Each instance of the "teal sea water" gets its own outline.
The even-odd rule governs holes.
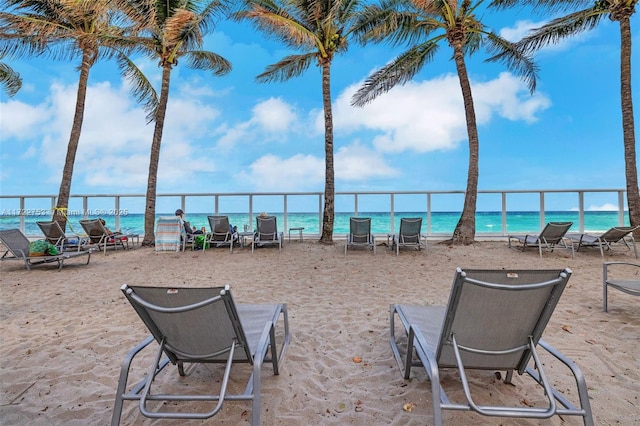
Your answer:
[[[427,227],[427,218],[425,212],[395,212],[393,228],[391,224],[391,215],[387,212],[359,212],[358,217],[372,217],[372,231],[376,234],[385,234],[398,231],[401,217],[423,217],[423,232],[431,235],[452,233],[460,216],[460,212],[432,212],[430,227]],[[522,233],[540,232],[540,212],[507,212],[507,234]],[[618,213],[614,211],[589,211],[584,213],[585,232],[602,232],[614,226],[618,226]],[[119,227],[116,227],[116,217],[112,215],[102,215],[110,229],[124,232],[142,234],[144,229],[144,214],[127,214],[120,216]],[[500,212],[477,212],[476,217],[476,235],[502,235],[502,217]],[[288,213],[286,228],[304,227],[304,234],[320,234],[321,219],[317,213]],[[561,212],[545,212],[545,222],[556,221],[572,221],[574,225],[569,232],[578,232],[578,211],[563,211]],[[41,236],[42,234],[36,222],[50,220],[51,214],[46,211],[39,215],[25,216],[25,234],[29,236]],[[247,213],[221,213],[229,216],[231,224],[237,226],[239,231],[243,231],[246,224],[249,229],[255,228],[255,217],[251,221]],[[334,235],[339,236],[348,234],[350,213],[335,213]],[[207,217],[210,213],[189,213],[186,218],[192,225],[199,229],[203,227],[209,228]],[[20,216],[0,215],[0,230],[20,228]],[[68,232],[83,233],[79,224],[80,216],[70,216]],[[286,233],[283,214],[276,213],[278,228]],[[628,214],[625,214],[624,224],[629,224]],[[172,212],[157,216],[173,216]]]

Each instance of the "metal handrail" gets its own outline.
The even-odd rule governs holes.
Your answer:
[[[478,190],[478,194],[501,194],[501,207],[490,211],[500,211],[502,216],[501,235],[507,236],[507,206],[508,196],[516,194],[539,194],[540,230],[545,226],[545,198],[547,194],[559,194],[576,195],[578,203],[579,232],[584,232],[584,215],[585,211],[584,200],[585,194],[600,193],[612,193],[617,194],[618,226],[624,226],[625,203],[625,197],[626,189],[534,189],[512,190]],[[219,214],[220,199],[230,198],[247,197],[246,210],[250,218],[254,216],[254,200],[261,197],[282,197],[282,211],[284,222],[284,229],[288,228],[287,217],[289,210],[289,202],[296,197],[307,197],[311,196],[317,198],[317,208],[319,229],[322,229],[322,222],[323,192],[237,192],[233,193],[167,193],[157,194],[157,200],[164,198],[180,198],[180,206],[184,211],[187,199],[200,198],[213,198],[213,214]],[[427,235],[434,235],[431,231],[433,197],[448,195],[464,195],[464,190],[426,190],[422,191],[337,191],[334,196],[338,197],[349,196],[353,197],[353,207],[351,211],[354,216],[358,216],[359,206],[359,197],[367,195],[385,195],[389,197],[389,203],[390,223],[392,228],[394,221],[396,196],[403,195],[412,195],[418,197],[424,197],[424,209],[427,219],[426,223]],[[82,202],[82,211],[80,215],[85,219],[90,215],[89,204],[90,199],[99,199],[112,198],[114,203],[110,213],[104,213],[114,216],[116,229],[120,229],[121,203],[122,198],[135,198],[144,200],[147,194],[74,194],[70,195],[70,200],[80,198]],[[36,199],[50,199],[51,211],[55,208],[57,196],[53,195],[26,195],[20,194],[12,195],[2,194],[0,198],[0,203],[4,200],[19,199],[19,209],[5,209],[0,205],[0,215],[20,216],[20,228],[24,233],[25,225],[25,217],[34,214],[25,208],[27,200]]]

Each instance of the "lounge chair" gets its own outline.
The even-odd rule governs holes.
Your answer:
[[[592,235],[587,233],[581,234],[567,234],[567,238],[576,243],[577,247],[576,251],[580,251],[580,247],[597,247],[600,249],[601,255],[604,259],[604,248],[611,250],[611,245],[617,243],[623,244],[629,249],[633,248],[636,260],[638,257],[638,253],[635,240],[632,233],[639,227],[624,226],[626,227],[613,227],[600,235]]]
[[[105,226],[100,219],[88,219],[79,221],[89,239],[91,244],[97,245],[99,249],[103,250],[105,255],[108,247],[113,247],[116,251],[119,246],[123,249],[125,249],[125,241],[127,241],[127,237],[123,234],[119,232],[110,232]]]
[[[228,246],[231,254],[233,250],[233,245],[239,241],[239,237],[237,232],[232,232],[231,230],[228,216],[208,216],[209,225],[211,229],[210,233],[206,235],[205,243],[203,247],[203,251],[208,244],[211,247],[219,247]]]
[[[376,250],[375,239],[374,235],[371,232],[371,218],[366,218],[350,217],[350,231],[346,237],[345,248],[344,252],[346,257],[348,247],[367,247],[372,249],[374,254]]]
[[[272,364],[273,374],[278,375],[283,356],[290,339],[287,308],[287,304],[269,304],[253,305],[235,304],[228,286],[212,288],[169,288],[129,286],[125,284],[121,289],[151,333],[149,337],[129,352],[122,364],[111,425],[119,425],[124,400],[137,400],[142,415],[150,418],[205,419],[216,415],[222,407],[223,401],[252,400],[252,425],[260,425],[261,397],[261,372],[263,361]],[[152,393],[153,380],[170,363],[177,365],[179,376],[185,376],[184,363],[218,363],[226,365],[218,394],[172,395]],[[155,339],[159,347],[146,375],[137,385],[128,386],[128,376],[135,357]],[[237,363],[246,363],[253,366],[243,394],[226,394],[232,366]],[[171,401],[178,405],[185,401],[218,402],[208,411],[200,404],[197,412],[173,411],[174,405],[160,405],[159,401]],[[281,315],[285,331],[276,338],[276,330]],[[156,411],[147,407],[152,400],[160,406]],[[176,386],[184,389],[188,384],[181,382]],[[276,341],[282,341],[278,350]],[[243,370],[234,371],[234,376]]]
[[[634,296],[640,296],[640,264],[625,262],[605,262],[603,265],[603,311],[608,313],[608,287],[612,288]],[[615,278],[613,272],[615,268]]]
[[[512,240],[518,240],[522,245],[522,252],[528,247],[538,247],[540,257],[542,257],[542,251],[543,247],[551,251],[557,246],[568,249],[571,249],[572,259],[574,256],[573,244],[566,245],[565,236],[569,229],[573,224],[573,222],[548,222],[542,231],[539,235],[508,235],[508,248],[512,247]]]
[[[464,270],[457,268],[447,307],[391,304],[390,309],[390,338],[392,350],[405,379],[409,379],[412,366],[423,366],[431,383],[434,424],[443,424],[442,410],[455,410],[472,411],[487,416],[545,419],[555,415],[569,415],[582,416],[585,425],[594,425],[584,376],[574,363],[541,339],[544,330],[571,274],[571,270]],[[540,394],[546,398],[546,403],[527,408],[515,402],[513,406],[489,406],[477,404],[473,398],[467,376],[470,370],[487,370],[506,371],[505,382],[510,384],[514,370],[519,374],[527,373],[542,388]],[[570,369],[576,383],[580,402],[578,408],[553,387],[545,372],[538,356],[539,347]],[[466,401],[462,402],[450,401],[440,381],[441,369],[457,369]],[[396,339],[394,319],[398,316],[408,339],[405,346]],[[400,348],[408,348],[402,358]],[[418,359],[413,361],[414,349]],[[546,359],[545,368],[551,364]]]
[[[0,230],[0,241],[5,246],[6,250],[1,259],[6,260],[14,259],[23,261],[27,270],[31,270],[31,266],[57,262],[59,272],[62,268],[65,260],[87,255],[86,265],[89,263],[92,250],[63,252],[54,256],[29,256],[29,239],[18,229]]]
[[[422,218],[417,218],[401,218],[399,233],[392,236],[392,249],[395,247],[396,257],[399,253],[400,248],[410,247],[419,250],[424,247],[426,251],[427,245],[426,239],[421,232],[422,222]]]
[[[62,252],[71,250],[80,251],[83,246],[88,240],[76,234],[65,234],[58,222],[54,221],[38,221],[37,224],[41,230],[45,237],[46,241],[55,246]]]
[[[256,225],[257,225],[252,242],[252,254],[255,247],[258,246],[277,245],[281,251],[283,243],[283,232],[278,232],[276,216],[256,216]]]
[[[193,238],[189,239],[189,237],[186,233],[182,219],[178,216],[161,216],[156,219],[155,242],[155,251],[169,251],[176,252],[181,250],[185,251],[186,246],[189,242],[193,246]]]

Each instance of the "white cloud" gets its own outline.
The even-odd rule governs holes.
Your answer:
[[[289,130],[290,126],[297,118],[293,108],[281,99],[279,98],[271,98],[267,100],[259,103],[253,108],[253,116],[251,121],[257,125],[262,129],[270,133],[275,133]]]
[[[257,159],[249,167],[249,172],[241,172],[235,180],[251,183],[262,191],[289,191],[316,190],[324,186],[325,159],[314,156],[298,154],[285,158],[270,154]],[[398,174],[396,170],[389,166],[380,154],[355,142],[352,146],[341,147],[335,155],[335,179],[347,181],[365,181],[372,178],[394,176]]]
[[[610,203],[604,203],[606,204],[598,205],[591,205],[586,208],[585,207],[585,211],[618,211],[618,206],[614,204]],[[579,207],[573,207],[569,209],[572,211],[579,211]],[[627,210],[626,205],[624,208],[625,212]]]
[[[146,124],[145,112],[129,97],[126,86],[114,87],[107,81],[88,85],[82,132],[74,165],[74,186],[80,183],[97,188],[113,187],[114,179],[119,182],[118,187],[139,190],[146,189],[149,159],[154,123]],[[183,182],[195,173],[215,169],[214,163],[206,153],[194,151],[192,139],[203,137],[211,132],[210,125],[221,113],[197,97],[189,90],[184,98],[179,90],[169,100],[163,134],[158,177],[158,188],[162,185],[184,187]],[[39,147],[40,160],[55,172],[44,180],[52,184],[59,184],[67,150],[69,135],[75,107],[77,88],[76,84],[64,85],[55,82],[50,88],[50,94],[46,101],[31,109],[44,112],[39,115],[39,123],[29,123],[25,117],[19,125],[12,125],[15,131],[21,127],[38,124],[42,134],[36,138],[36,132],[30,132],[31,141]],[[30,156],[37,147],[31,146],[24,154]],[[24,108],[15,108],[27,116],[32,115]],[[5,121],[3,117],[3,128],[15,119]],[[41,122],[47,118],[46,126]]]
[[[590,211],[616,211],[618,210],[618,206],[610,203],[606,203],[604,204],[599,206],[595,205],[591,205],[585,210]]]
[[[229,149],[238,143],[244,140],[252,140],[256,138],[256,135],[260,135],[261,140],[285,139],[288,132],[297,127],[297,116],[293,107],[281,99],[272,97],[255,105],[252,110],[252,115],[248,120],[229,127],[225,128],[222,135],[217,142],[218,146],[225,149]]]
[[[258,159],[251,164],[249,173],[243,172],[238,176],[238,180],[247,181],[253,184],[262,191],[276,190],[277,191],[290,191],[299,190],[303,188],[316,187],[324,181],[324,160],[310,155],[298,154],[288,158],[283,158],[273,155],[266,155]]]
[[[474,103],[478,124],[484,124],[490,121],[494,112],[503,117],[516,122],[520,120],[530,123],[537,121],[535,114],[550,107],[552,102],[544,95],[537,93],[530,95],[528,91],[524,88],[523,82],[518,78],[507,72],[501,72],[497,79],[482,83],[475,83],[472,88],[474,99]]]
[[[398,171],[389,166],[381,154],[362,146],[357,142],[352,145],[340,148],[335,155],[335,175],[337,179],[348,181],[366,181],[372,178],[395,176],[399,174]]]
[[[363,129],[367,129],[378,133],[371,138],[373,144],[379,152],[396,152],[413,151],[419,153],[452,149],[467,138],[465,114],[457,75],[448,74],[433,79],[416,82],[412,81],[402,86],[397,86],[360,109],[350,106],[351,99],[360,84],[349,86],[337,98],[334,108],[334,125],[337,132],[351,132]],[[540,111],[549,107],[550,101],[544,95],[538,94],[531,96],[522,81],[508,73],[502,73],[498,78],[485,82],[472,82],[472,88],[477,121],[478,125],[488,124],[496,115],[512,120],[536,121],[535,114]],[[318,111],[316,118],[316,129],[324,126],[323,116]]]
[[[9,100],[5,103],[0,103],[0,109],[2,112],[2,120],[1,124],[2,138],[6,140],[13,138],[20,140],[27,140],[41,133],[37,130],[50,120],[53,112],[45,99],[43,103],[36,105],[31,105],[15,100]]]

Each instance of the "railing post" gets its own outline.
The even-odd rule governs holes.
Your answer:
[[[318,195],[318,227],[320,235],[321,237],[323,230],[323,203],[322,198],[323,200],[323,194],[321,193],[319,194]],[[334,222],[335,220],[335,207],[334,209]],[[334,207],[335,205],[335,194],[334,196]]]
[[[117,230],[121,230],[120,223],[120,197],[116,195],[115,200],[115,229]]]
[[[502,236],[506,236],[508,235],[507,230],[507,209],[506,192],[502,192],[501,195],[502,211],[501,215],[502,219]]]
[[[539,195],[540,201],[540,230],[544,229],[545,223],[545,199],[544,195],[545,195],[543,191],[541,191]]]
[[[25,197],[20,197],[20,203],[19,201],[20,209],[19,214],[20,220],[20,229],[23,234],[25,231]]]
[[[578,192],[579,210],[579,231],[580,233],[584,233],[585,226],[584,219],[584,194],[583,190]]]
[[[427,193],[427,236],[430,236],[431,234],[431,193]]]
[[[624,190],[623,192],[622,190],[618,192],[618,218],[619,226],[624,226]]]
[[[358,217],[358,194],[356,193],[354,193],[354,216],[357,217]]]
[[[392,192],[390,195],[390,229],[389,234],[394,234],[394,213],[395,209],[394,200],[394,195]]]
[[[284,228],[283,231],[285,231],[288,229],[287,216],[287,194],[284,194],[283,199],[283,209],[284,213],[283,224]]]
[[[254,230],[253,213],[253,195],[251,194],[249,194],[249,228],[252,230]]]

